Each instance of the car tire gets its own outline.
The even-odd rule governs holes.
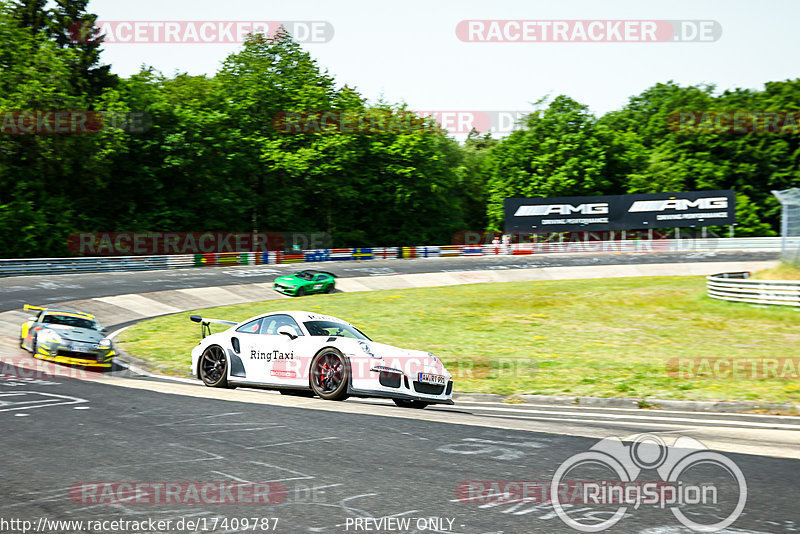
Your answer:
[[[328,285],[327,285],[324,291],[325,293],[329,294],[334,292],[335,290],[334,284],[332,283]]]
[[[211,345],[202,352],[198,365],[198,376],[207,387],[225,388],[229,387],[227,379],[228,359],[223,348],[218,345]]]
[[[299,287],[301,288],[298,288],[295,294],[295,296],[299,297],[304,296],[306,292],[304,287]]]
[[[394,403],[399,407],[406,408],[419,409],[423,409],[427,407],[430,403],[424,402],[424,401],[401,399],[393,399]]]
[[[35,336],[32,339],[31,350],[31,354],[35,356],[37,353],[38,346],[37,339]]]
[[[326,348],[321,351],[313,358],[310,369],[309,380],[313,393],[323,399],[341,401],[348,397],[347,392],[350,376],[350,369],[348,361],[338,349]]]

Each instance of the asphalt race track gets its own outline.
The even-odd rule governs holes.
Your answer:
[[[437,529],[410,527],[402,532],[523,533],[575,532],[554,514],[552,504],[537,502],[535,498],[469,502],[469,495],[458,489],[474,481],[550,481],[559,464],[572,455],[587,451],[598,439],[420,420],[197,398],[63,378],[22,381],[6,379],[0,382],[3,460],[0,518],[83,520],[144,519],[181,520],[205,518],[208,523],[235,518],[277,518],[277,532],[355,532],[355,519],[406,518],[442,518]],[[796,506],[798,461],[727,453],[747,479],[747,505],[732,532],[795,532],[800,528]],[[232,482],[269,483],[277,502],[252,504],[245,497],[235,504],[196,504],[183,494],[159,499],[152,488],[160,483],[191,484]],[[630,510],[612,532],[684,533],[670,511],[653,505]],[[694,510],[697,519],[728,514],[730,501]],[[588,519],[598,510],[584,505],[567,506],[570,518]],[[125,483],[146,482],[139,501],[118,488]],[[722,478],[719,493],[735,494],[735,485]],[[96,491],[99,483],[114,483],[112,492]],[[216,532],[245,532],[240,528]]]
[[[558,511],[549,498],[548,486],[561,465],[574,455],[586,453],[602,439],[616,436],[629,440],[644,431],[659,436],[669,445],[680,436],[693,437],[720,454],[683,472],[678,480],[687,487],[713,487],[715,500],[699,504],[649,503],[627,506],[618,522],[606,531],[663,534],[691,532],[675,515],[709,525],[734,514],[743,489],[734,476],[738,469],[746,483],[746,505],[726,533],[800,532],[796,483],[800,470],[800,419],[788,416],[464,402],[422,411],[401,409],[385,401],[352,399],[338,403],[245,389],[213,390],[192,381],[154,379],[126,374],[102,377],[91,373],[45,372],[8,337],[0,342],[0,445],[4,454],[0,463],[0,533],[22,532],[19,521],[31,521],[28,531],[51,532],[372,532],[502,534],[538,532],[579,532],[564,521],[592,524],[611,518],[621,505],[598,503],[568,492]],[[140,292],[270,281],[299,265],[270,265],[93,275],[36,276],[0,279],[1,310],[18,309],[23,302],[43,303]],[[328,269],[343,277],[382,276],[428,272],[603,264],[773,260],[776,253],[561,255],[328,263],[303,267]],[[568,486],[620,479],[608,466],[586,465],[561,478]],[[662,483],[663,479],[645,445],[641,455],[624,460],[645,466],[631,481]],[[668,459],[695,449],[670,447],[662,450]],[[111,529],[113,520],[141,522]],[[222,488],[223,504],[214,502],[214,488]],[[54,521],[83,521],[81,525],[55,525]]]
[[[773,252],[726,252],[664,253],[553,254],[510,256],[461,257],[395,260],[380,260],[246,266],[212,267],[151,271],[83,274],[45,275],[0,278],[0,312],[21,308],[24,303],[43,304],[132,293],[142,293],[163,290],[221,286],[233,284],[270,282],[279,276],[305,268],[333,271],[340,278],[422,273],[471,271],[491,269],[534,269],[544,267],[669,263],[679,263],[776,260],[779,255]]]

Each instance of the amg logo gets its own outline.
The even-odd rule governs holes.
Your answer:
[[[700,198],[695,200],[683,199],[676,199],[637,201],[633,203],[628,211],[631,212],[659,212],[667,210],[686,210],[692,208],[706,210],[728,208],[728,199],[725,197],[710,197],[708,198]]]
[[[582,204],[575,206],[567,204],[534,205],[520,206],[513,216],[545,216],[553,214],[566,215],[577,213],[588,215],[608,214],[608,203],[591,203],[589,204]]]
[[[268,352],[260,352],[252,349],[250,355],[251,359],[262,359],[268,362],[275,360],[293,360],[294,358],[293,352],[287,353],[283,353],[277,350],[272,351]]]

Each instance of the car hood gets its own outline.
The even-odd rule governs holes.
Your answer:
[[[300,279],[294,276],[283,276],[275,279],[276,282],[280,282],[294,285],[307,283],[308,281]]]
[[[96,343],[105,337],[104,334],[92,329],[80,328],[61,325],[46,325],[46,328],[50,329],[56,332],[65,340],[79,342]]]

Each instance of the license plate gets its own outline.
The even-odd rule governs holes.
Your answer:
[[[418,381],[425,383],[437,385],[445,385],[446,381],[446,376],[437,375],[426,373],[418,373]]]
[[[92,348],[88,346],[82,345],[72,345],[70,350],[74,352],[84,353],[88,353],[92,352]]]

